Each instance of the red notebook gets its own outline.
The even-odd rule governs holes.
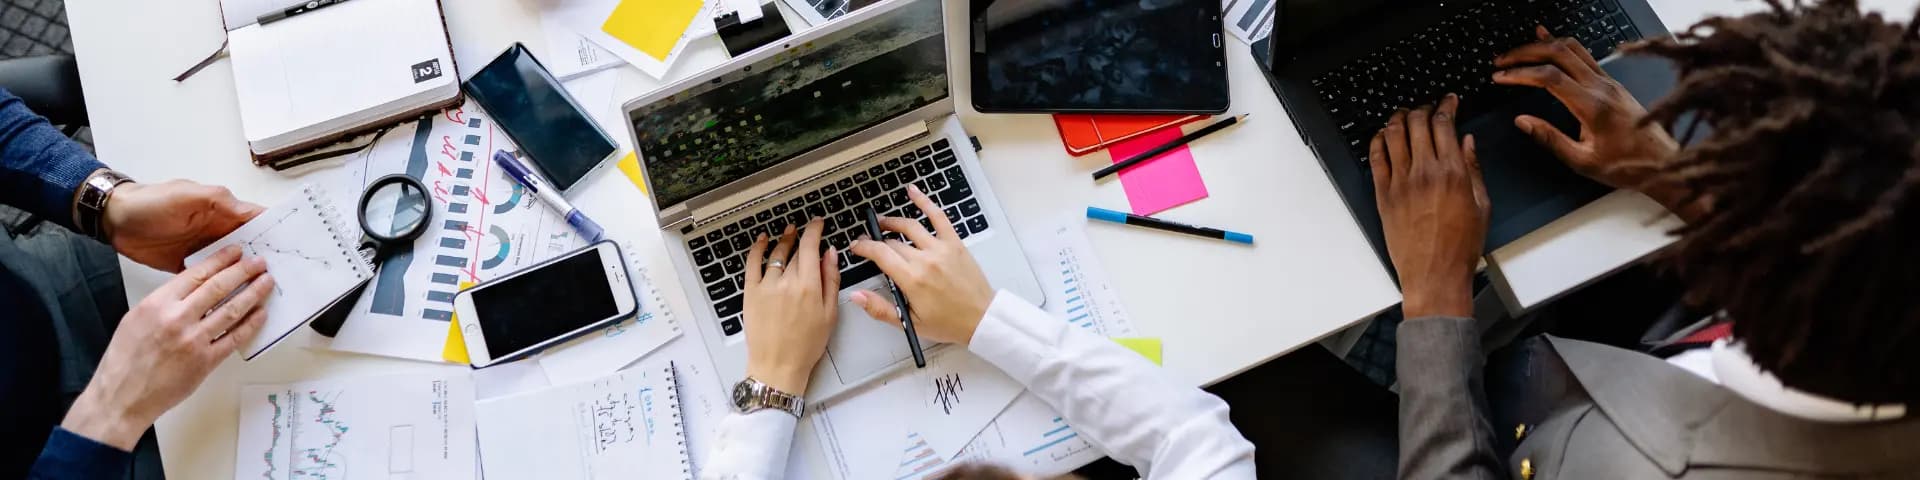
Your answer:
[[[1204,118],[1204,115],[1120,115],[1098,114],[1055,114],[1054,118],[1067,152],[1075,156],[1080,156],[1099,151],[1115,143],[1166,128],[1178,126]]]

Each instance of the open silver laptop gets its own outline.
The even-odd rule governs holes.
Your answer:
[[[814,216],[827,218],[826,242],[842,250],[865,230],[861,207],[871,205],[884,215],[926,218],[907,198],[905,184],[916,184],[940,204],[994,285],[1038,304],[1045,300],[980,166],[972,143],[954,113],[940,0],[891,0],[864,9],[627,103],[623,108],[679,279],[695,303],[691,317],[703,332],[723,383],[730,384],[745,377],[746,347],[742,308],[745,253],[757,234],[778,235],[786,225],[801,225]],[[819,402],[891,372],[914,367],[900,329],[875,321],[846,299],[854,289],[886,292],[877,267],[856,255],[843,254],[839,320],[826,354],[813,374],[808,399]]]

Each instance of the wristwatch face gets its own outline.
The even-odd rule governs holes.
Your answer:
[[[734,386],[732,397],[733,406],[738,411],[744,412],[752,399],[752,390],[748,381],[741,381]]]

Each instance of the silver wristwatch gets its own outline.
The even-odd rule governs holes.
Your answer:
[[[750,377],[734,385],[732,396],[733,407],[736,412],[744,414],[766,409],[773,409],[787,412],[798,418],[804,414],[804,402],[800,397],[781,391]]]

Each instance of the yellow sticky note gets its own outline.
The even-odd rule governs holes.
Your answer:
[[[1112,338],[1111,340],[1143,356],[1157,365],[1163,365],[1162,350],[1162,342],[1160,338],[1140,337],[1138,338]]]
[[[602,31],[630,46],[660,61],[664,62],[703,6],[703,2],[699,0],[621,0],[601,27]]]
[[[617,163],[617,167],[628,179],[633,184],[638,188],[643,195],[649,195],[645,177],[637,159],[637,153],[630,152]]]
[[[471,360],[465,345],[464,338],[456,318],[449,318],[449,332],[443,347],[443,359],[450,362],[461,364],[470,364]],[[463,282],[459,285],[462,290],[472,286],[472,282]]]

